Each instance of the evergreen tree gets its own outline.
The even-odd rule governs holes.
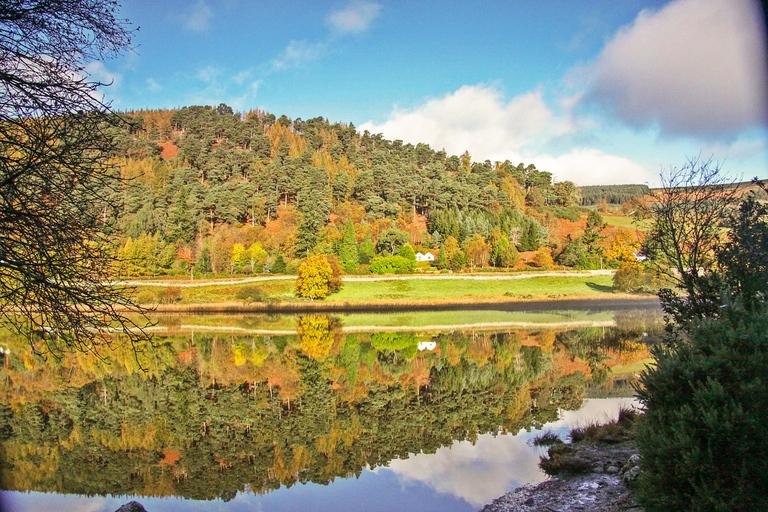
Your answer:
[[[358,250],[358,246],[356,240],[354,228],[352,221],[347,221],[343,237],[339,249],[339,257],[344,270],[348,273],[354,272],[359,259]]]
[[[366,234],[366,238],[360,246],[359,251],[359,262],[363,264],[370,264],[372,260],[375,255],[375,251],[374,246],[372,242],[370,232]]]
[[[524,252],[537,250],[539,246],[537,229],[536,228],[536,224],[533,222],[528,222],[521,237],[519,246],[519,250]]]
[[[286,264],[282,255],[283,254],[278,254],[275,260],[274,264],[272,268],[272,272],[276,274],[283,274],[286,272],[287,268]]]
[[[603,218],[596,210],[591,210],[588,216],[585,232],[581,239],[586,247],[587,251],[590,255],[598,255],[602,254],[602,248],[599,243],[607,236],[600,235],[607,225]]]
[[[441,270],[449,268],[449,262],[447,257],[446,256],[444,248],[441,247],[439,251],[439,252],[436,264],[437,268],[441,269]]]

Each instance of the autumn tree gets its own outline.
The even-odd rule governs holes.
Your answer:
[[[551,250],[546,247],[541,247],[536,253],[533,260],[534,264],[539,267],[544,268],[550,268],[554,267],[554,262],[551,254]]]
[[[471,267],[479,266],[480,267],[484,267],[488,260],[490,249],[483,236],[479,234],[475,234],[472,239],[467,242],[465,248],[465,254]]]
[[[331,263],[326,255],[313,255],[303,260],[298,269],[298,276],[296,282],[296,292],[301,297],[309,298],[313,300],[317,298],[324,298],[335,290],[331,289],[338,287],[338,283],[333,283],[334,279],[334,272]]]
[[[231,259],[232,271],[241,269],[247,264],[248,260],[248,256],[246,248],[241,244],[235,243],[232,248],[232,257]]]
[[[328,315],[312,315],[300,317],[297,327],[297,331],[300,341],[300,345],[305,354],[314,359],[322,361],[328,357],[334,341],[331,332],[331,323]]]
[[[116,142],[108,133],[109,127],[121,127],[124,119],[112,113],[96,91],[102,84],[90,77],[85,64],[118,55],[130,46],[132,32],[125,21],[117,17],[118,2],[103,0],[68,2],[26,0],[3,3],[0,9],[0,223],[0,319],[30,340],[33,350],[59,353],[72,348],[95,353],[114,339],[104,335],[122,326],[134,346],[144,335],[127,313],[136,309],[128,289],[114,286],[105,279],[114,264],[114,252],[107,234],[120,191],[119,174],[108,157],[116,150]]]

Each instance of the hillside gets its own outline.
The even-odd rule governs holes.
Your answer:
[[[124,128],[109,128],[119,145],[113,156],[124,180],[117,210],[104,212],[104,220],[115,229],[119,260],[124,261],[115,269],[119,276],[130,276],[190,273],[201,274],[291,272],[299,258],[315,252],[338,255],[347,272],[367,272],[373,257],[401,254],[410,259],[415,251],[442,253],[441,267],[461,268],[565,265],[599,269],[601,253],[612,245],[603,219],[579,208],[580,190],[571,182],[553,183],[551,173],[523,163],[473,161],[468,153],[458,156],[428,147],[384,139],[381,134],[358,133],[353,125],[333,123],[319,117],[303,121],[256,110],[239,114],[224,104],[217,107],[195,106],[172,110],[136,111],[118,114],[128,121]]]

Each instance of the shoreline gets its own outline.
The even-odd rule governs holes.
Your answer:
[[[497,298],[470,300],[465,298],[445,299],[439,301],[427,300],[346,302],[327,301],[323,302],[288,302],[268,303],[222,302],[214,303],[141,305],[151,312],[158,313],[338,313],[421,311],[495,310],[511,312],[518,311],[543,311],[555,309],[570,310],[610,310],[659,308],[659,299],[654,296],[634,296],[627,294],[613,296],[601,294],[566,298],[539,298],[531,299],[509,298]]]

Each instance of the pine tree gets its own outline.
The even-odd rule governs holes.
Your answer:
[[[370,232],[369,232],[366,237],[365,241],[360,245],[359,252],[359,262],[362,264],[370,264],[370,263],[375,255],[375,251],[374,246],[372,242]]]
[[[353,223],[351,221],[347,221],[344,234],[339,249],[339,256],[344,270],[348,273],[354,272],[359,259],[358,250]]]
[[[449,268],[449,262],[444,249],[441,247],[439,251],[439,252],[436,264],[437,268],[442,269],[440,270]]]

